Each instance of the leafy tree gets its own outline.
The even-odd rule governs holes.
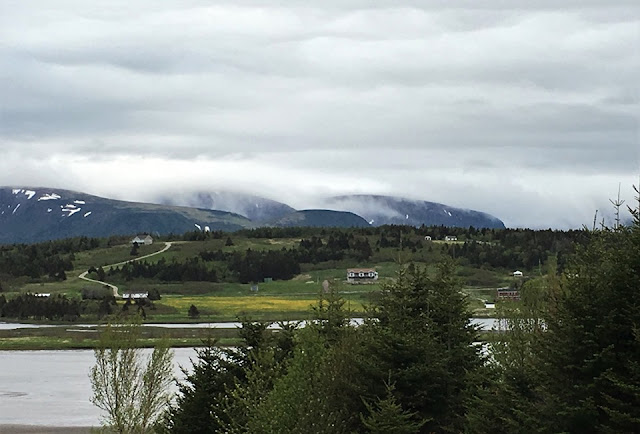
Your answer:
[[[130,254],[132,256],[137,256],[139,252],[139,246],[137,242],[134,242],[131,249]]]
[[[150,357],[146,358],[138,346],[140,331],[138,322],[125,322],[114,324],[107,324],[101,333],[97,347],[94,351],[95,365],[91,368],[90,377],[93,394],[91,402],[103,411],[102,420],[103,425],[118,433],[150,433],[165,407],[169,404],[171,396],[169,388],[172,377],[172,352],[169,347],[163,344],[155,347]]]
[[[228,237],[227,238],[227,239],[225,243],[225,246],[232,246],[234,245],[233,241],[230,236]]]

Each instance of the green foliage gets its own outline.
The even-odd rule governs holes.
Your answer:
[[[395,397],[393,384],[385,384],[386,390],[386,396],[383,398],[377,398],[377,402],[373,403],[364,402],[368,413],[367,416],[360,415],[363,424],[371,434],[409,434],[418,433],[420,429],[426,422],[425,420],[420,421],[415,419],[417,414],[405,411]]]
[[[185,375],[185,381],[179,384],[179,392],[175,405],[170,405],[163,421],[161,431],[166,433],[183,434],[206,434],[214,432],[221,432],[223,428],[230,425],[223,408],[228,388],[232,387],[238,379],[244,378],[242,367],[239,363],[234,352],[216,347],[214,341],[207,341],[205,347],[196,350],[199,357],[194,362],[191,370],[182,369]]]
[[[376,318],[364,325],[365,341],[365,357],[361,360],[363,376],[368,377],[365,381],[373,387],[370,391],[371,396],[383,396],[386,392],[378,387],[389,378],[394,382],[399,404],[408,411],[427,421],[424,427],[426,431],[459,431],[463,428],[467,402],[482,367],[482,360],[477,348],[473,344],[477,338],[475,329],[470,323],[470,315],[467,310],[465,297],[461,294],[459,283],[453,276],[453,263],[444,261],[439,267],[435,277],[430,277],[426,271],[419,267],[410,267],[400,272],[396,281],[386,287],[386,292],[373,312]]]
[[[188,316],[191,318],[198,318],[200,315],[200,313],[197,307],[193,304],[192,304],[189,309],[188,312]]]
[[[588,246],[579,249],[574,259],[566,262],[564,277],[558,278],[552,266],[546,278],[526,283],[522,289],[523,300],[503,312],[505,334],[491,347],[495,364],[491,366],[493,378],[484,382],[468,416],[468,429],[473,432],[509,433],[514,432],[636,432],[640,422],[640,341],[638,333],[640,321],[640,222],[636,215],[632,226],[593,232]]]
[[[63,295],[52,295],[48,297],[43,297],[28,293],[19,295],[9,299],[0,307],[0,317],[18,319],[54,320],[75,321],[80,317],[81,311],[81,307],[79,301],[74,299],[70,299]]]
[[[114,324],[107,324],[101,333],[98,345],[94,351],[96,364],[91,368],[90,376],[93,393],[91,402],[103,411],[102,423],[109,429],[122,434],[151,432],[162,413],[169,404],[171,397],[169,386],[172,379],[172,364],[173,352],[164,344],[155,347],[150,357],[146,358],[138,346],[140,324],[136,322],[122,322]]]
[[[637,368],[640,358],[640,343],[637,335],[640,317],[640,222],[636,217],[632,226],[596,232],[588,247],[580,251],[575,261],[569,265],[564,290],[557,295],[546,319],[547,329],[538,349],[540,355],[541,373],[542,412],[544,420],[558,429],[577,431],[587,431],[595,428],[603,432],[631,432],[637,429],[640,418],[640,396],[636,393],[640,384]]]

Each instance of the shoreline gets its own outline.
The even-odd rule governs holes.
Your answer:
[[[83,426],[79,427],[73,426],[58,426],[36,425],[14,424],[0,424],[0,434],[60,434],[64,433],[75,434],[87,434],[99,431],[99,427],[91,427]]]

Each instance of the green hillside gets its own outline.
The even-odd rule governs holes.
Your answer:
[[[521,285],[524,280],[540,275],[550,262],[561,267],[573,250],[576,242],[582,242],[583,232],[457,229],[457,233],[441,227],[419,228],[403,226],[352,229],[320,228],[260,228],[227,233],[220,231],[192,231],[176,237],[157,237],[152,245],[132,249],[129,237],[92,238],[83,237],[31,245],[4,246],[0,254],[1,313],[8,320],[65,321],[95,321],[108,314],[124,310],[140,312],[151,322],[227,321],[242,316],[270,320],[307,318],[310,306],[317,300],[326,279],[344,297],[354,316],[360,315],[366,305],[376,298],[384,284],[392,281],[403,266],[423,265],[431,269],[444,258],[454,258],[457,263],[457,274],[469,296],[468,301],[478,316],[492,315],[483,302],[495,300],[496,288]],[[29,294],[46,294],[66,300],[68,310],[58,315],[19,310],[17,306]],[[377,281],[362,285],[353,285],[346,281],[347,268],[373,268],[380,274]],[[149,293],[152,300],[130,304],[123,302],[122,293]],[[94,280],[117,286],[118,297],[110,298],[112,291]],[[443,242],[444,234],[455,234],[459,241]],[[525,278],[514,278],[511,273],[517,269],[525,272]],[[189,314],[192,305],[199,315]],[[85,272],[90,281],[78,277]]]

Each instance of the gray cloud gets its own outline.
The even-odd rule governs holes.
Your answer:
[[[640,11],[635,1],[571,1],[487,2],[409,1],[249,1],[221,2],[176,0],[159,2],[3,2],[0,6],[0,145],[5,157],[0,163],[0,184],[54,185],[128,199],[149,200],[161,189],[178,192],[226,188],[257,193],[298,206],[315,206],[325,195],[348,193],[396,194],[491,212],[511,225],[573,227],[584,224],[622,182],[627,200],[640,169],[639,113]],[[140,160],[154,168],[140,170]]]

